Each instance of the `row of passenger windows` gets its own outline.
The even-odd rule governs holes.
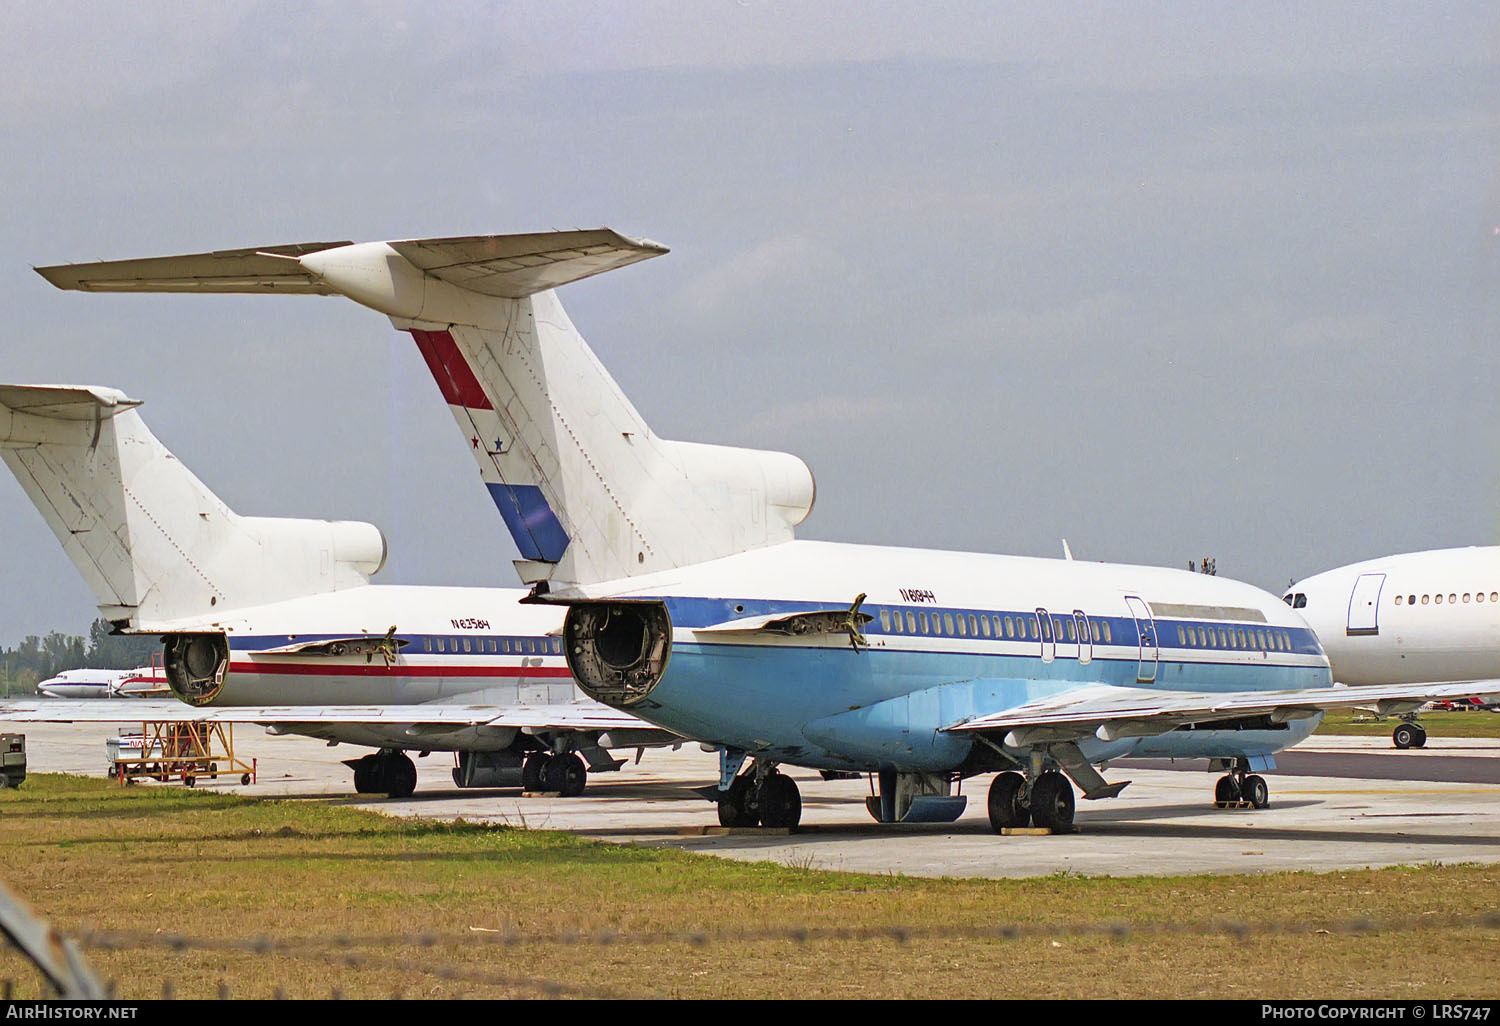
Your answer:
[[[1279,629],[1247,628],[1221,628],[1180,625],[1176,628],[1179,644],[1188,647],[1250,650],[1271,651],[1292,651],[1289,633]]]
[[[1084,640],[1106,645],[1113,643],[1111,625],[1107,619],[1090,619],[1079,613],[1073,617],[923,612],[882,609],[878,616],[883,632],[958,637],[975,637],[1052,642],[1055,634],[1057,642],[1076,643],[1087,625]],[[1176,631],[1179,647],[1291,652],[1293,647],[1288,631],[1271,628],[1231,628],[1178,625]]]
[[[561,654],[560,640],[556,638],[489,638],[464,636],[460,637],[427,637],[423,639],[424,652],[434,652],[508,654]]]
[[[1411,594],[1406,596],[1396,595],[1393,602],[1397,605],[1407,604],[1414,605],[1419,603],[1424,605],[1429,604],[1429,596],[1434,604],[1443,604],[1445,600],[1444,594],[1422,594],[1419,600],[1417,595]],[[1448,604],[1469,603],[1471,600],[1471,593],[1462,593],[1461,599],[1459,593],[1450,593],[1445,597]],[[1482,603],[1486,601],[1486,594],[1482,592],[1474,592],[1472,596],[1474,602]],[[1488,601],[1493,602],[1500,601],[1500,592],[1493,591],[1488,594]]]
[[[1073,618],[1051,617],[1039,620],[1038,616],[920,612],[881,609],[879,616],[882,632],[958,637],[976,637],[1052,641],[1054,620],[1056,621],[1057,641],[1077,642],[1080,629]],[[1090,621],[1087,629],[1094,643],[1112,644],[1112,632],[1108,621]]]

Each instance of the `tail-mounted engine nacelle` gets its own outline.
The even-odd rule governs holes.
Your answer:
[[[229,667],[229,649],[226,637],[221,633],[185,633],[167,635],[163,658],[166,677],[171,691],[180,699],[193,705],[205,705],[212,701],[222,689]]]
[[[581,690],[599,702],[618,707],[627,707],[647,696],[662,679],[670,655],[672,626],[664,604],[653,601],[637,602],[594,602],[570,605],[564,624],[565,651],[568,665]]]

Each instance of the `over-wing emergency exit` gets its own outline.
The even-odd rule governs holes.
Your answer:
[[[414,338],[523,557],[517,566],[535,604],[565,606],[564,651],[581,688],[602,702],[723,749],[720,785],[710,792],[724,824],[796,825],[801,795],[780,764],[872,773],[880,784],[868,807],[879,822],[955,819],[965,807],[955,782],[991,772],[988,813],[996,829],[1032,823],[1064,832],[1074,823],[1074,784],[1089,798],[1111,798],[1126,784],[1106,781],[1099,765],[1135,754],[1209,758],[1225,768],[1214,797],[1265,805],[1275,752],[1308,736],[1324,708],[1379,702],[1401,705],[1446,692],[1407,686],[1358,693],[1333,686],[1324,652],[1306,624],[1274,595],[1221,578],[1157,568],[794,540],[794,531],[813,507],[813,479],[803,461],[787,454],[661,439],[651,431],[571,323],[552,289],[570,281],[661,254],[664,247],[600,231],[280,247],[39,269],[54,285],[82,290],[341,294],[382,313]]]

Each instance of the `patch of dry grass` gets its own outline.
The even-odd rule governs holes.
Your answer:
[[[168,982],[176,996],[299,997],[479,996],[752,997],[1477,997],[1495,994],[1496,930],[1476,923],[1493,908],[1500,867],[1429,867],[1316,875],[1108,879],[1065,875],[1037,880],[957,881],[830,873],[589,842],[564,834],[393,819],[328,802],[282,802],[163,787],[120,788],[107,781],[39,774],[18,791],[0,792],[0,877],[66,932],[96,934],[86,954],[123,998],[158,998]],[[0,954],[0,979],[14,980],[18,998],[40,992],[34,972],[9,951]],[[1377,931],[1349,929],[1358,916],[1387,924]],[[1229,919],[1252,927],[1243,935],[1220,926]]]
[[[1421,714],[1420,723],[1432,738],[1500,738],[1500,713],[1478,710],[1427,711]],[[1321,734],[1389,737],[1400,721],[1397,717],[1375,718],[1371,713],[1348,710],[1336,710],[1328,712],[1315,733]]]

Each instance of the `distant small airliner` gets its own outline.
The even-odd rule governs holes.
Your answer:
[[[1406,684],[1426,682],[1468,682],[1476,695],[1493,688],[1500,675],[1500,547],[1490,546],[1420,551],[1368,560],[1316,574],[1290,586],[1282,598],[1313,627],[1330,661],[1334,680],[1349,685]],[[1422,747],[1427,732],[1417,723],[1398,724],[1393,735],[1398,747]]]
[[[133,669],[80,668],[63,671],[38,683],[36,691],[39,696],[52,698],[87,699],[139,698],[168,692],[168,683],[160,667],[146,666]]]

